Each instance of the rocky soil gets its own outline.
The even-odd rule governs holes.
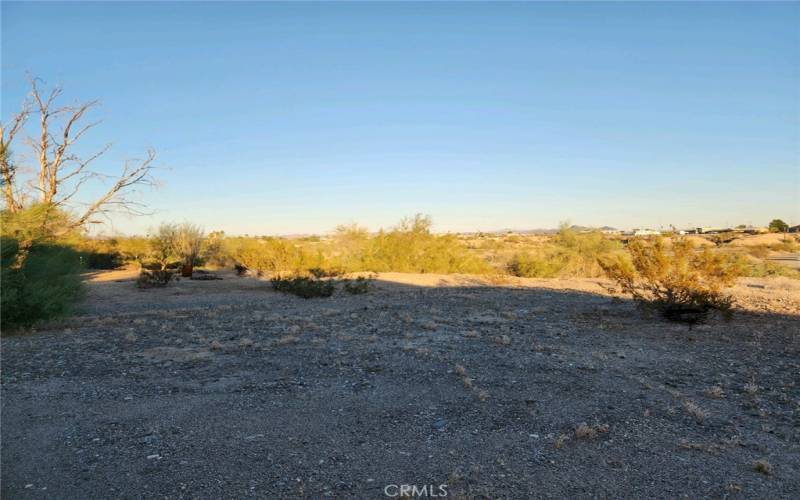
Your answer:
[[[2,339],[2,497],[7,498],[387,498],[402,485],[445,487],[449,498],[703,498],[798,498],[800,487],[800,285],[791,280],[745,280],[735,289],[741,308],[729,323],[718,317],[692,329],[644,315],[627,299],[611,295],[598,280],[519,280],[502,284],[469,277],[383,275],[369,294],[353,296],[338,292],[331,298],[306,300],[272,291],[267,282],[228,275],[221,281],[181,281],[165,289],[139,291],[125,273],[95,275],[79,315],[29,334]]]

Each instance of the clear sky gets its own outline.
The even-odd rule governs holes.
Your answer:
[[[26,72],[64,86],[68,98],[103,100],[94,116],[104,120],[85,146],[114,142],[114,148],[101,168],[113,171],[124,157],[136,157],[152,146],[159,156],[161,187],[145,197],[158,214],[142,219],[115,218],[116,231],[141,232],[163,220],[198,222],[208,230],[255,234],[323,232],[341,223],[358,222],[374,230],[420,211],[432,215],[437,231],[550,227],[565,219],[577,224],[634,227],[763,224],[776,217],[800,224],[800,4],[796,3],[438,3],[3,3],[2,8],[2,117],[6,121],[26,93]]]

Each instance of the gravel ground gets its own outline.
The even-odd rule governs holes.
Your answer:
[[[124,274],[96,275],[80,315],[28,335],[2,339],[2,497],[11,498],[381,498],[397,493],[402,484],[455,498],[701,498],[798,498],[800,494],[800,290],[793,281],[747,280],[736,289],[743,309],[729,323],[717,318],[692,329],[644,316],[627,300],[609,295],[596,280],[530,281],[490,287],[466,278],[382,276],[375,289],[365,295],[306,300],[273,292],[265,282],[226,275],[223,281],[182,281],[162,290],[138,291]]]

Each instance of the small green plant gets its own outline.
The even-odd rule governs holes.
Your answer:
[[[309,277],[300,276],[290,277],[282,277],[278,276],[271,280],[272,287],[277,291],[288,293],[307,299],[322,297],[330,297],[333,293],[335,289],[334,283],[329,280],[321,280]]]
[[[697,252],[691,241],[683,239],[676,241],[669,253],[660,237],[651,242],[636,239],[628,245],[629,259],[619,255],[599,261],[609,277],[615,281],[625,293],[629,294],[642,305],[655,309],[669,320],[693,323],[704,320],[710,310],[719,310],[729,315],[734,299],[723,292],[724,288],[732,286],[741,272],[741,266],[728,256],[711,252],[707,247]]]
[[[343,289],[347,292],[354,295],[358,295],[367,293],[370,289],[374,280],[373,278],[358,277],[354,280],[344,280]]]

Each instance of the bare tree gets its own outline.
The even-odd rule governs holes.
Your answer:
[[[8,126],[0,122],[0,172],[3,191],[3,198],[7,209],[14,214],[22,208],[22,204],[19,198],[20,194],[15,192],[16,182],[16,167],[12,159],[11,144],[26,122],[30,112],[30,103],[26,100],[23,104],[21,111],[12,118]]]
[[[144,206],[129,196],[137,187],[153,185],[154,181],[151,175],[155,153],[150,149],[144,158],[127,161],[118,176],[109,176],[92,169],[92,165],[108,151],[110,144],[87,157],[82,157],[75,153],[74,145],[88,131],[100,122],[86,122],[86,114],[98,105],[97,101],[62,106],[57,104],[62,92],[61,86],[55,87],[48,92],[40,88],[40,80],[32,78],[30,82],[31,90],[19,113],[12,118],[8,126],[0,128],[0,156],[3,186],[3,194],[6,210],[15,213],[25,207],[26,193],[34,193],[33,199],[44,205],[72,211],[76,215],[65,230],[73,229],[113,212],[144,214]],[[35,177],[26,186],[22,186],[12,159],[10,149],[11,142],[24,126],[31,112],[39,117],[37,137],[28,140],[36,159]],[[75,197],[89,181],[99,181],[111,179],[111,186],[93,202],[78,204]]]

